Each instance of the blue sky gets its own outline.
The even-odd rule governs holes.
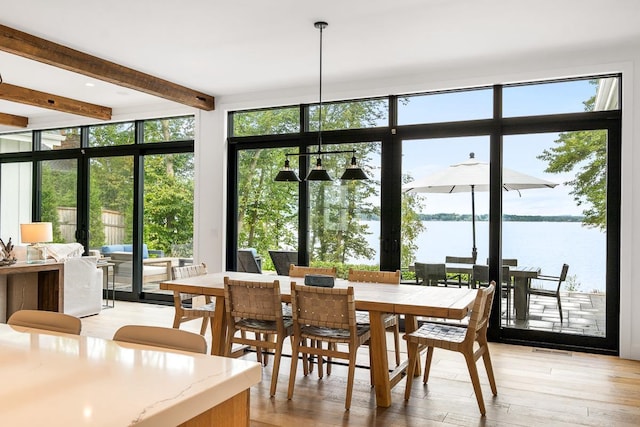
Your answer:
[[[554,146],[554,140],[558,137],[557,133],[505,136],[503,165],[508,168],[560,184],[553,189],[523,190],[519,196],[517,192],[503,192],[504,213],[530,215],[580,215],[583,211],[576,204],[569,192],[571,188],[561,184],[573,178],[572,174],[545,174],[546,163],[536,158],[544,149]],[[585,111],[583,102],[595,94],[595,86],[586,81],[579,81],[507,88],[503,91],[504,117]],[[415,180],[455,164],[467,160],[471,151],[479,161],[489,161],[489,137],[476,137],[403,141],[403,173],[410,173]],[[478,91],[411,98],[408,104],[399,109],[400,124],[490,118],[492,105],[491,90]],[[471,213],[470,193],[453,194],[425,194],[424,213],[452,212],[459,213]],[[488,193],[476,193],[476,214],[488,213]]]

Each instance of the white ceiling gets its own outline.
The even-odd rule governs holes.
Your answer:
[[[516,56],[558,55],[587,47],[632,44],[640,41],[640,0],[630,0],[326,0],[311,1],[297,0],[114,0],[99,2],[83,0],[2,0],[0,24],[5,25],[218,97],[317,84],[319,31],[312,26],[315,21],[324,20],[330,24],[324,32],[324,85],[367,79],[386,79],[451,67]],[[114,112],[161,101],[154,97],[0,52],[0,73],[5,82],[113,108]],[[47,117],[53,120],[68,121],[70,115],[0,100],[0,112],[30,117],[31,122]],[[0,126],[0,131],[12,129]]]

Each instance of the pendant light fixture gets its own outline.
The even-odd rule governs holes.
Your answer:
[[[290,168],[289,156],[307,157],[316,156],[316,165],[310,170],[304,181],[331,181],[332,179],[322,164],[322,160],[321,156],[328,154],[352,153],[351,162],[341,177],[342,180],[360,180],[368,178],[362,169],[358,167],[355,155],[355,150],[331,151],[322,151],[322,130],[323,120],[322,87],[322,52],[323,31],[329,24],[323,21],[314,22],[314,27],[320,30],[319,82],[318,128],[318,147],[316,152],[306,153],[286,153],[285,167],[277,173],[275,181],[284,182],[300,182],[299,178],[294,170]]]

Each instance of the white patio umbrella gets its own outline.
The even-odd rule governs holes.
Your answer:
[[[467,161],[454,165],[418,180],[405,184],[402,188],[403,192],[424,193],[446,193],[471,192],[473,240],[472,255],[475,261],[477,256],[475,221],[475,191],[489,191],[489,164],[475,159],[474,153],[470,153],[470,157]],[[558,184],[515,171],[507,168],[503,168],[503,190],[508,191],[517,191],[525,189],[546,188],[554,188]]]

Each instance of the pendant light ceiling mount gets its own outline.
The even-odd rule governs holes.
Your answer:
[[[358,167],[355,155],[355,150],[322,151],[322,129],[323,119],[322,88],[322,55],[323,51],[322,46],[322,37],[323,31],[329,24],[324,21],[318,21],[314,23],[314,27],[320,30],[319,81],[318,125],[318,147],[316,152],[312,153],[286,153],[285,167],[277,173],[275,181],[284,182],[300,182],[299,178],[294,170],[290,168],[289,156],[296,156],[300,157],[317,156],[316,160],[316,164],[309,172],[304,181],[331,181],[332,179],[322,164],[321,156],[329,154],[352,153],[351,162],[341,177],[342,180],[360,180],[368,178],[362,169]]]

